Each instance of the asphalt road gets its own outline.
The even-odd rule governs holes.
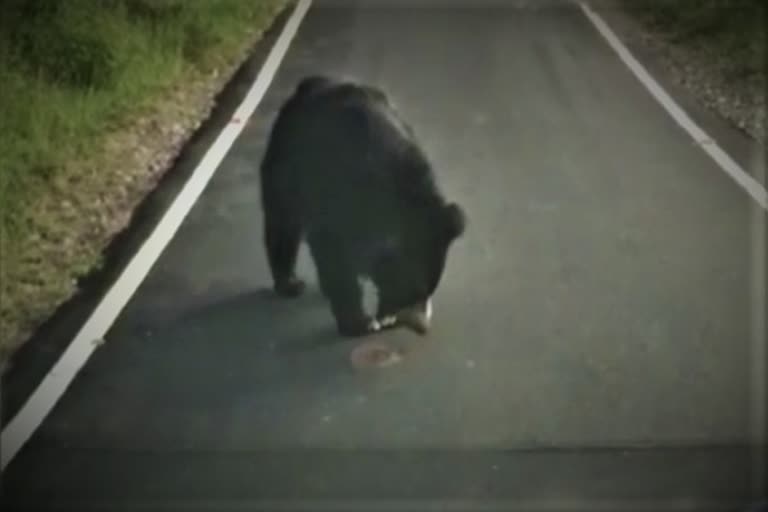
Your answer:
[[[398,510],[428,510],[425,499],[439,510],[517,510],[513,504],[545,510],[703,509],[743,503],[749,486],[750,200],[675,124],[609,48],[576,7],[538,3],[539,8],[409,9],[312,8],[268,93],[184,225],[69,391],[2,477],[6,503],[148,510],[161,504],[184,510],[278,510],[277,501],[300,507],[325,503],[329,510],[366,510],[365,506],[396,499]],[[445,277],[435,299],[434,329],[426,339],[398,330],[380,337],[416,349],[401,365],[380,372],[354,373],[347,356],[358,341],[339,340],[327,305],[319,295],[308,251],[301,252],[300,270],[312,284],[306,296],[294,302],[272,300],[263,248],[256,167],[275,111],[303,75],[317,72],[341,74],[383,86],[411,122],[430,155],[447,192],[466,207],[471,221],[465,236],[450,254]]]

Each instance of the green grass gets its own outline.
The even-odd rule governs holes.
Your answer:
[[[9,236],[14,237],[24,225],[18,211],[42,185],[59,171],[63,163],[94,149],[93,145],[103,131],[117,129],[127,114],[136,113],[160,91],[179,82],[186,75],[215,67],[222,56],[231,54],[251,32],[273,14],[276,1],[211,0],[197,1],[136,1],[60,0],[57,15],[50,18],[40,13],[29,21],[31,28],[6,30],[8,24],[23,25],[25,20],[19,16],[6,16],[2,34],[9,34],[0,45],[0,74],[3,78],[3,93],[0,97],[0,173],[0,196],[3,202],[0,224]],[[95,69],[91,78],[86,72],[79,75],[68,68],[67,53],[54,48],[77,49],[77,44],[65,44],[80,38],[109,56],[109,65],[88,47],[79,60]],[[7,10],[25,0],[3,3]],[[30,39],[32,43],[24,45],[15,40]]]
[[[24,318],[27,309],[38,309],[42,306],[19,298],[27,289],[38,288],[30,297],[63,297],[39,289],[48,286],[53,290],[63,288],[52,275],[68,281],[95,266],[101,247],[84,247],[80,257],[60,262],[33,243],[37,240],[59,240],[66,231],[86,228],[69,224],[98,198],[108,197],[113,163],[105,146],[109,136],[130,130],[142,117],[150,117],[172,92],[191,88],[191,83],[214,82],[212,73],[231,69],[247,48],[271,22],[288,0],[1,0],[0,11],[0,203],[0,357],[5,345],[18,343],[19,326],[30,321]],[[63,190],[74,203],[74,217],[42,209],[44,204],[55,204],[56,194]],[[173,124],[175,120],[167,116],[162,122]]]

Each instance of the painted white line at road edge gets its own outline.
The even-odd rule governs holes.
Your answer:
[[[247,95],[232,117],[241,121],[230,123],[222,130],[166,213],[95,309],[61,357],[19,411],[2,432],[0,443],[0,455],[3,470],[32,435],[58,401],[98,345],[93,341],[102,339],[168,244],[203,191],[216,170],[245,126],[245,120],[251,116],[260,102],[272,81],[313,0],[298,0],[295,8],[270,52]]]
[[[725,172],[753,198],[763,209],[768,210],[768,193],[764,187],[748,173],[714,142],[713,138],[707,135],[673,99],[637,60],[609,27],[605,21],[584,2],[580,0],[579,4],[583,12],[620,58],[629,68],[638,79],[671,116],[721,168]]]

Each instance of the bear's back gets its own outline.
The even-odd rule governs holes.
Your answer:
[[[374,88],[350,83],[335,83],[321,78],[303,82],[281,111],[275,125],[267,159],[280,189],[290,193],[295,210],[299,212],[305,225],[322,224],[337,226],[344,224],[350,229],[385,229],[410,214],[409,202],[428,201],[437,197],[429,163],[416,142],[413,132],[382,92]]]

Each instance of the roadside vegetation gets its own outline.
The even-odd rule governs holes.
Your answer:
[[[76,291],[78,277],[99,265],[100,255],[111,238],[127,224],[132,210],[157,181],[184,142],[210,110],[212,99],[289,0],[3,0],[0,4],[0,258],[0,364],[63,302]]]
[[[768,3],[764,0],[622,0],[624,7],[648,30],[650,44],[661,50],[679,82],[686,86],[708,107],[725,117],[761,143],[765,142],[766,75],[768,63],[767,29],[768,25]]]

